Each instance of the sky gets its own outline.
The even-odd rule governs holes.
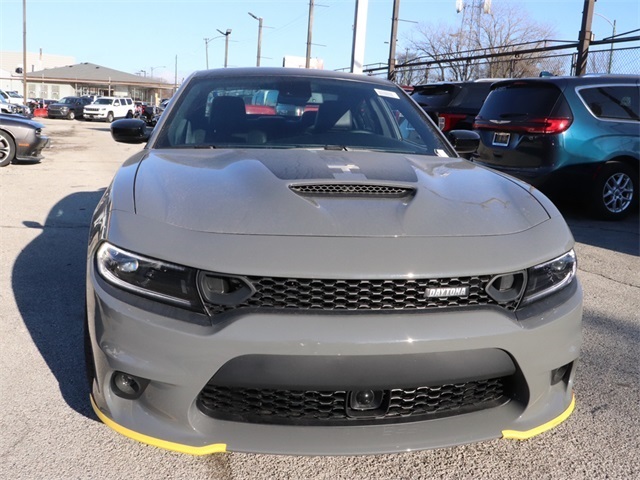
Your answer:
[[[229,36],[228,67],[255,66],[259,24],[248,12],[263,18],[261,66],[281,66],[284,55],[302,57],[306,56],[309,7],[309,0],[26,0],[27,51],[75,57],[76,63],[88,62],[130,73],[161,77],[172,83],[177,75],[178,83],[193,71],[205,69],[207,64],[205,42],[208,38],[208,68],[218,68],[224,65],[225,37],[217,31],[233,30]],[[312,34],[312,57],[322,59],[325,69],[349,68],[351,61],[355,0],[315,0]],[[493,0],[494,3],[516,3],[534,21],[550,26],[557,32],[554,39],[577,41],[581,23],[584,0]],[[419,24],[430,26],[459,26],[462,18],[456,11],[456,0],[400,0],[397,51],[402,51]],[[640,28],[640,0],[596,0],[592,27],[596,40],[611,36],[613,20],[618,34]],[[386,63],[388,59],[393,0],[369,0],[364,59],[364,64]],[[0,51],[22,52],[23,0],[0,0]]]

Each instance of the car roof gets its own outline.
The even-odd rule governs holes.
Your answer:
[[[345,72],[341,72],[315,69],[292,68],[276,67],[244,67],[240,68],[224,68],[198,71],[193,73],[192,77],[198,78],[215,77],[261,76],[284,76],[314,78],[323,78],[349,80],[353,80],[387,86],[394,85],[393,83],[383,78]]]
[[[585,85],[593,85],[605,83],[636,84],[640,82],[640,75],[627,75],[603,74],[601,75],[569,76],[543,77],[530,77],[510,79],[497,82],[492,85],[492,89],[516,83],[547,84],[552,84],[562,88],[570,86]]]

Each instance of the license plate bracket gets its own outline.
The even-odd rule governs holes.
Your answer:
[[[494,132],[493,142],[492,144],[496,146],[507,146],[509,145],[510,137],[510,133],[502,132],[496,132],[495,134]]]

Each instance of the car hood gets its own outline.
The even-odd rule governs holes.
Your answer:
[[[14,114],[0,114],[0,125],[21,127],[28,126],[38,129],[44,128],[43,124],[33,120],[23,117],[17,116]]]
[[[547,220],[548,213],[523,184],[458,158],[397,154],[366,151],[339,151],[304,149],[167,150],[149,150],[139,164],[134,187],[134,208],[137,215],[189,230],[213,233],[300,236],[482,236],[521,232]],[[294,187],[303,187],[304,192],[296,192]]]

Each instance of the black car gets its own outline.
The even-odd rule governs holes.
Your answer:
[[[71,120],[78,118],[82,118],[84,111],[84,106],[91,103],[91,98],[87,97],[80,97],[70,96],[63,98],[58,102],[49,105],[48,110],[48,118],[65,118]]]
[[[474,161],[517,177],[558,198],[583,201],[597,217],[614,220],[627,216],[638,203],[638,176],[640,169],[640,75],[598,75],[578,77],[550,77],[512,80],[495,83],[476,120],[475,127],[482,140]]]
[[[454,129],[462,129],[471,130],[474,120],[490,90],[493,81],[479,81],[434,83],[415,86],[411,95],[414,100],[419,104],[444,133]]]
[[[42,159],[41,152],[49,143],[50,139],[42,134],[43,125],[39,123],[19,116],[0,114],[0,167],[4,167],[15,161],[23,161],[37,163]]]

